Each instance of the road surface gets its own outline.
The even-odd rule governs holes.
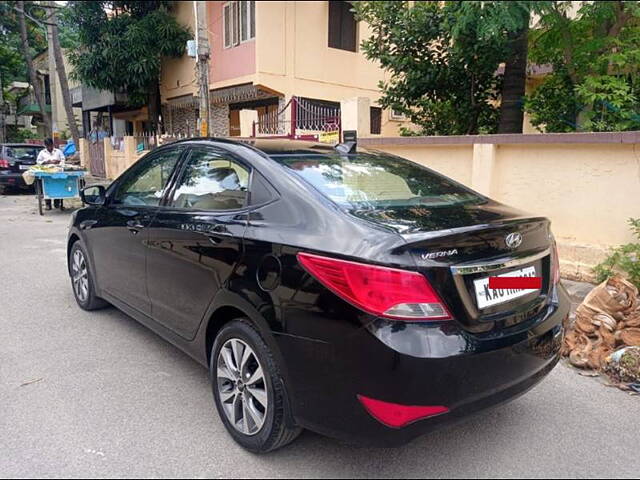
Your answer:
[[[69,212],[49,212],[42,218],[35,213],[35,200],[30,196],[0,196],[0,439],[0,476],[12,477],[200,477],[204,478],[305,477],[636,477],[640,471],[640,398],[609,388],[562,365],[530,393],[501,408],[477,416],[396,449],[370,449],[346,445],[308,432],[287,448],[262,457],[245,452],[228,437],[215,411],[205,368],[114,308],[92,313],[81,311],[75,304],[65,266],[65,243]]]

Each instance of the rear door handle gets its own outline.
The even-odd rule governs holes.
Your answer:
[[[217,234],[207,232],[205,235],[208,238],[210,242],[214,244],[218,244],[222,242],[222,240],[219,235],[215,235]]]

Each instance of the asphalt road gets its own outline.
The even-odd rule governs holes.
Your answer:
[[[561,365],[530,393],[505,406],[420,439],[400,449],[373,449],[350,446],[307,432],[288,448],[265,456],[256,456],[243,451],[228,437],[215,411],[205,369],[182,353],[114,308],[88,314],[75,305],[65,267],[65,239],[69,213],[53,212],[41,217],[35,213],[35,200],[29,196],[0,196],[0,476],[24,477],[298,477],[636,477],[640,471],[640,398],[606,387]]]

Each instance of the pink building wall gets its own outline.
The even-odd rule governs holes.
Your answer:
[[[252,74],[256,72],[256,58],[255,39],[240,44],[234,47],[224,49],[224,43],[223,20],[223,5],[227,3],[222,1],[209,2],[208,15],[209,37],[211,52],[209,79],[210,83],[214,83],[243,76]]]

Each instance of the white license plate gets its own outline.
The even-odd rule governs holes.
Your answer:
[[[512,300],[538,291],[538,289],[489,289],[489,277],[479,279],[474,280],[474,284],[478,308],[482,309],[499,304],[507,302]],[[536,277],[536,272],[535,267],[531,266],[515,271],[509,272],[498,277]]]
[[[30,167],[30,165],[20,165],[19,168],[21,170],[28,170]]]

